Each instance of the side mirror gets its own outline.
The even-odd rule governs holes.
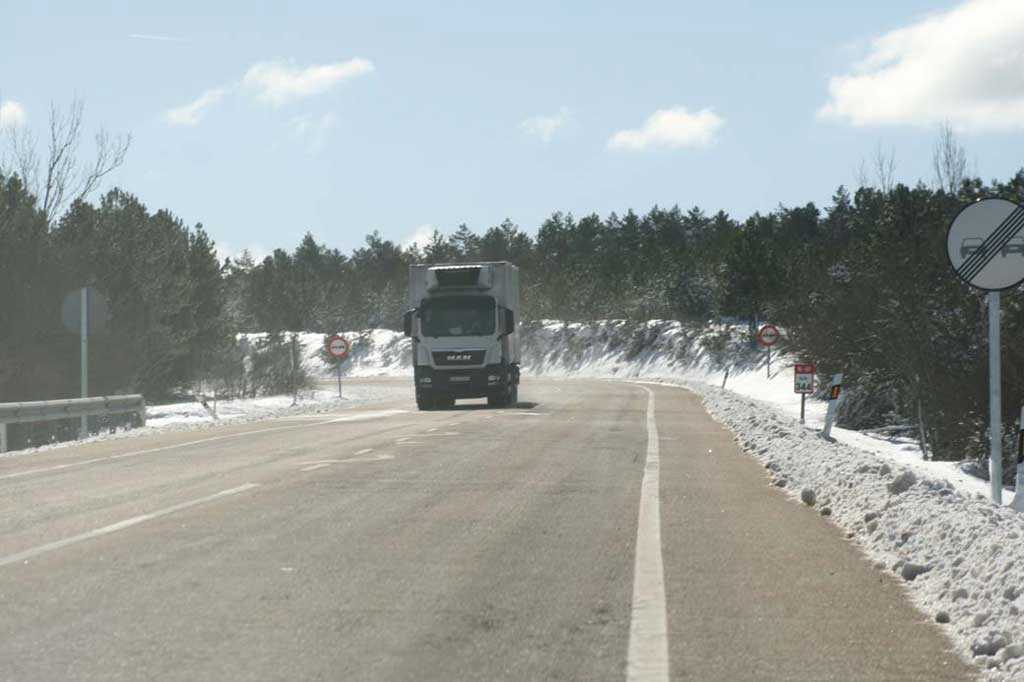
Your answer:
[[[413,318],[416,310],[410,310],[405,312],[403,318],[403,325],[404,335],[407,337],[413,337]]]
[[[512,310],[507,308],[503,310],[503,334],[507,335],[515,332],[515,318]]]

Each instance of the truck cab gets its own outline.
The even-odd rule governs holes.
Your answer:
[[[404,315],[404,331],[413,341],[412,355],[417,406],[422,410],[452,407],[457,399],[486,397],[489,405],[499,407],[513,406],[518,402],[519,360],[518,312],[519,308],[518,267],[508,262],[416,265],[410,267],[409,300],[411,309]]]

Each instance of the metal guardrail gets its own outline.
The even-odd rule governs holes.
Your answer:
[[[0,403],[0,453],[7,451],[7,425],[12,424],[78,418],[90,416],[129,413],[137,413],[142,424],[145,425],[145,400],[141,394],[44,401]]]

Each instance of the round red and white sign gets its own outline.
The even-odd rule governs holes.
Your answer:
[[[336,359],[342,359],[348,355],[350,350],[349,342],[343,337],[339,335],[335,335],[328,339],[326,345],[327,352]]]
[[[762,345],[771,346],[778,342],[781,337],[781,334],[778,328],[772,324],[766,324],[760,328],[757,334],[757,339]]]

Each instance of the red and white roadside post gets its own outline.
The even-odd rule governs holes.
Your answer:
[[[777,327],[773,324],[766,324],[761,327],[757,333],[757,341],[767,348],[767,378],[771,378],[770,368],[771,358],[771,347],[777,343],[781,337],[781,333]]]
[[[342,399],[341,363],[350,351],[350,345],[347,339],[339,335],[334,335],[327,340],[326,345],[326,349],[329,354],[337,360],[336,364],[338,385],[338,398]]]
[[[803,363],[794,365],[794,392],[801,395],[800,423],[805,424],[805,407],[806,395],[813,393],[814,387],[814,380],[816,368],[814,364],[809,364]]]

